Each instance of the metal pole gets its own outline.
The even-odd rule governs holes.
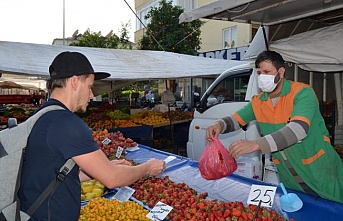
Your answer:
[[[338,118],[337,123],[339,125],[343,125],[343,114],[342,116],[343,110],[343,103],[341,89],[341,82],[340,75],[339,73],[335,73],[334,76],[335,81],[336,99],[337,103],[337,107],[338,115],[337,113]]]
[[[310,73],[309,78],[309,84],[312,88],[313,86],[313,73],[311,70],[310,72],[309,75]]]
[[[297,83],[298,79],[298,65],[296,64],[294,64],[294,81],[296,81]]]
[[[65,0],[63,0],[63,45],[65,45]]]
[[[326,90],[327,84],[326,86],[327,82],[327,75],[328,74],[324,73],[323,78],[323,100],[325,103],[326,99]]]

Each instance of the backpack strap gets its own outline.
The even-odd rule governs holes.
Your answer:
[[[64,165],[60,168],[59,172],[56,177],[56,179],[52,181],[49,185],[41,194],[26,212],[30,217],[39,207],[47,197],[48,197],[51,193],[52,195],[59,185],[61,183],[65,180],[66,175],[72,170],[75,165],[75,163],[72,159],[68,159]]]
[[[39,110],[33,115],[28,119],[25,122],[25,124],[27,124],[28,131],[31,131],[33,127],[40,117],[46,113],[50,111],[59,110],[64,110],[66,109],[59,105],[50,105]],[[20,185],[21,174],[23,159],[25,152],[25,147],[23,150],[23,153],[21,157],[20,167],[19,168],[17,180],[15,193],[17,193],[19,189]],[[16,213],[17,213],[16,217],[21,217],[19,216],[20,206],[20,201],[17,196],[17,194],[15,194],[16,199],[18,203]],[[34,213],[33,212],[40,206],[37,206],[30,216]],[[62,168],[64,166],[63,164]]]

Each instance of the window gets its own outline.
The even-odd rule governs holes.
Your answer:
[[[223,48],[230,48],[237,47],[237,26],[234,26],[223,30]]]
[[[139,18],[139,19],[136,18],[136,29],[137,31],[143,29],[145,24],[145,26],[150,23],[150,19],[148,20],[147,20],[144,18],[148,13],[151,9],[153,7],[159,7],[159,2],[156,0],[155,0],[140,10],[139,9],[136,13]],[[141,21],[139,21],[140,18]]]
[[[175,3],[185,9],[183,10],[185,11],[189,11],[194,9],[197,8],[197,4],[198,0],[176,0],[176,1],[174,0],[174,4]]]
[[[250,76],[250,75],[251,74],[247,73],[245,74],[232,77],[228,77],[224,79],[214,88],[210,94],[207,99],[207,107],[213,106],[213,105],[221,103],[230,102],[245,101],[245,97]]]

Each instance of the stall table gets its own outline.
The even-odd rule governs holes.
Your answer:
[[[246,205],[250,190],[252,184],[271,186],[275,186],[275,185],[258,180],[244,177],[233,174],[227,177],[216,180],[209,181],[202,178],[199,171],[197,162],[189,158],[177,155],[154,149],[150,147],[139,144],[139,149],[131,152],[127,152],[126,157],[133,160],[138,163],[142,163],[150,159],[150,158],[163,159],[171,155],[176,157],[176,159],[167,164],[167,168],[161,175],[162,177],[167,176],[174,182],[179,183],[184,182],[199,193],[208,192],[208,198],[226,201],[241,201]],[[303,202],[303,206],[301,210],[291,213],[284,212],[281,208],[279,199],[283,194],[281,189],[278,185],[275,195],[274,202],[272,208],[279,212],[283,217],[289,220],[292,219],[303,221],[314,220],[326,220],[335,221],[342,220],[343,210],[343,204],[315,197],[301,192],[293,191],[288,189],[289,193],[295,193],[300,197]]]

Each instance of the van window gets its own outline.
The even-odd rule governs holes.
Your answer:
[[[209,107],[219,103],[230,102],[245,101],[245,97],[247,89],[249,79],[250,75],[248,74],[244,74],[246,75],[230,76],[224,79],[214,88],[210,94],[207,99],[207,107]]]

